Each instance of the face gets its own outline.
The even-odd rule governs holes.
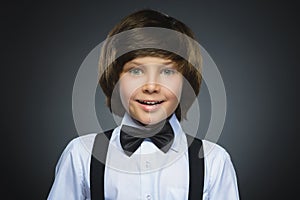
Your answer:
[[[131,60],[123,66],[123,70],[120,75],[119,85],[121,101],[127,112],[135,119],[145,125],[154,124],[160,122],[170,116],[176,109],[179,103],[183,82],[183,78],[181,73],[177,71],[175,63],[170,60],[156,57],[142,57]]]

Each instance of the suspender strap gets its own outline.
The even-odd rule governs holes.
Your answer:
[[[189,169],[190,173],[189,178],[189,195],[188,199],[191,200],[201,200],[203,195],[204,181],[204,164],[203,147],[201,150],[202,144],[202,140],[197,139],[187,135],[187,139],[189,146],[188,152],[189,156]]]
[[[90,175],[90,182],[91,200],[104,200],[104,175],[105,165],[101,161],[105,162],[110,138],[113,130],[110,130],[103,133],[105,134],[97,134],[95,138],[93,149],[93,154],[91,158]],[[189,156],[189,169],[190,173],[189,184],[189,193],[188,200],[201,200],[203,195],[204,177],[204,165],[203,148],[200,152],[202,145],[202,141],[187,135],[187,138],[189,146],[188,152]]]
[[[106,157],[110,138],[113,131],[113,128],[112,130],[106,131],[102,134],[97,134],[95,138],[94,144],[92,152],[90,168],[90,183],[91,199],[96,200],[104,200],[104,174],[105,166],[106,165],[102,164],[106,162]]]

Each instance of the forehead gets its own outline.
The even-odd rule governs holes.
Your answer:
[[[167,59],[158,57],[145,56],[147,57],[140,57],[133,59],[125,64],[126,65],[127,63],[141,65],[151,64],[155,64],[166,65],[174,63],[171,59]]]

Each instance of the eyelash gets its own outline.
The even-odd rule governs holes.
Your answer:
[[[177,71],[174,69],[163,69],[162,72],[163,72],[167,75],[172,75],[176,73]]]
[[[128,73],[135,75],[140,75],[140,71],[141,72],[143,72],[142,69],[137,68],[133,68],[127,71],[130,72]],[[139,74],[137,74],[137,70],[139,73]]]
[[[177,70],[169,68],[165,69],[163,69],[161,70],[161,74],[163,74],[169,76],[174,74],[178,71]],[[133,75],[140,75],[144,73],[142,69],[133,67],[134,68],[129,69],[128,72]]]

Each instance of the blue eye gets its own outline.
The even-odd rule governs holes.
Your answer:
[[[143,74],[143,71],[141,69],[137,68],[132,68],[134,69],[130,69],[129,72],[130,74],[135,75],[139,75]]]
[[[165,75],[172,75],[176,73],[177,71],[174,69],[163,69],[162,73]]]

